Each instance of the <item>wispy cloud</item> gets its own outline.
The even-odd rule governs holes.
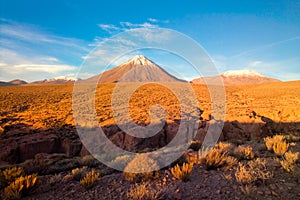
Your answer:
[[[248,54],[252,53],[266,49],[271,48],[278,45],[293,41],[298,40],[300,40],[300,35],[298,36],[297,36],[290,38],[274,42],[260,46],[256,47],[256,48],[245,51],[232,56],[231,57],[231,58],[235,58],[248,55]]]
[[[23,24],[1,18],[0,31],[0,63],[2,63],[0,67],[1,73],[0,80],[8,80],[16,78],[22,78],[28,81],[32,81],[46,78],[44,77],[59,76],[68,71],[76,71],[76,65],[80,65],[82,61],[82,56],[86,54],[90,51],[90,47],[88,47],[87,42],[74,38],[68,38],[55,35],[43,30],[37,26],[29,24]],[[33,75],[39,75],[39,77]]]
[[[146,22],[140,23],[134,23],[126,21],[121,22],[117,25],[109,24],[98,24],[99,27],[110,34],[114,34],[134,28],[153,28],[161,26],[159,25],[169,23],[169,20],[160,20],[153,18],[148,18]]]

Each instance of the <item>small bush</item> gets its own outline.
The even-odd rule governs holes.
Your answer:
[[[11,183],[11,182],[15,181],[15,179],[23,175],[24,175],[24,171],[23,168],[19,167],[12,167],[14,168],[7,169],[3,171],[3,175],[7,183]]]
[[[272,177],[273,176],[272,173],[267,170],[266,165],[266,161],[263,160],[259,158],[255,159],[257,160],[253,160],[247,163],[247,165],[240,163],[235,174],[236,180],[241,183],[244,184],[248,184],[253,183],[260,180],[264,182],[266,180]]]
[[[94,169],[92,169],[92,171],[86,174],[84,178],[80,180],[80,184],[86,189],[88,189],[92,188],[95,182],[99,177],[100,174],[94,171]]]
[[[205,157],[204,161],[206,166],[207,170],[211,170],[219,168],[224,168],[224,170],[226,170],[233,166],[233,165],[237,163],[237,160],[234,158],[230,156],[228,156],[228,153],[222,149],[213,148]]]
[[[276,135],[272,137],[268,137],[264,138],[265,143],[267,148],[269,151],[273,151],[276,155],[281,156],[285,155],[284,154],[288,149],[289,145],[286,141],[285,136],[281,135]]]
[[[149,157],[149,156],[143,154],[139,154],[132,160],[129,163],[125,168],[123,174],[125,179],[132,182],[136,182],[145,181],[157,178],[159,175],[159,166],[157,162]]]
[[[234,145],[230,143],[224,142],[220,142],[216,144],[214,148],[219,150],[221,153],[228,153],[230,155],[232,154],[234,149],[235,149],[235,145]]]
[[[135,185],[131,187],[129,191],[127,191],[126,195],[128,199],[137,200],[143,200],[145,199],[150,200],[165,199],[164,196],[165,192],[165,188],[162,189],[162,188],[157,189],[153,188],[149,188],[146,183],[141,183],[143,184],[135,184]]]
[[[50,177],[50,178],[49,182],[51,186],[53,186],[61,181],[63,180],[61,179],[63,179],[61,174],[55,174],[54,176]]]
[[[87,168],[85,165],[84,167],[80,168],[76,168],[71,171],[72,176],[73,174],[73,179],[77,181],[80,181],[85,175]]]
[[[178,164],[174,167],[171,170],[172,175],[177,179],[179,179],[183,181],[184,182],[188,181],[192,171],[193,167],[193,163],[184,163],[181,169]]]
[[[124,169],[129,163],[132,159],[133,157],[129,155],[121,155],[123,156],[119,156],[114,159],[111,163],[112,167],[116,169],[124,170]]]
[[[297,161],[299,154],[298,152],[294,153],[290,151],[284,154],[284,156],[283,160],[280,161],[281,166],[282,166],[285,171],[289,172],[289,173],[294,171],[296,161]]]
[[[242,146],[238,146],[234,151],[234,155],[240,160],[244,159],[245,160],[250,160],[254,158],[254,153],[251,146],[246,146],[248,147]]]
[[[27,195],[30,191],[36,184],[37,178],[37,174],[33,174],[33,175],[26,176],[22,176],[18,178],[3,190],[6,196],[10,199],[19,199],[23,196]]]
[[[286,141],[283,141],[279,142],[275,142],[273,146],[273,150],[276,155],[281,156],[282,156],[287,152],[289,145]]]

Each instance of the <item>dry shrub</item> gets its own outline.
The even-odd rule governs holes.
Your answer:
[[[33,175],[26,176],[22,176],[18,178],[8,186],[4,189],[4,192],[8,199],[19,199],[23,196],[27,195],[30,191],[36,184],[37,178],[37,174],[31,174]]]
[[[140,154],[135,157],[129,163],[125,168],[123,174],[125,179],[132,182],[136,182],[145,181],[157,178],[159,175],[159,166],[157,162],[148,156],[144,154]],[[142,170],[145,171],[141,173],[137,173]],[[157,170],[158,171],[153,171],[153,169]]]
[[[161,188],[157,189],[155,188],[151,188],[147,187],[147,183],[143,183],[139,184],[135,184],[133,187],[132,185],[129,191],[127,191],[126,195],[128,199],[137,200],[150,200],[165,199],[164,196],[165,192],[165,188]]]
[[[87,167],[85,166],[81,168],[76,168],[71,171],[71,173],[73,177],[74,180],[79,181],[84,177],[87,170]]]
[[[273,151],[276,155],[281,156],[285,155],[284,154],[288,149],[289,145],[286,141],[286,140],[285,136],[281,135],[276,135],[272,137],[268,137],[264,138],[265,143],[267,148],[269,151]]]
[[[88,189],[92,188],[95,182],[99,177],[100,174],[94,171],[96,170],[92,169],[92,171],[86,174],[84,178],[80,180],[80,184],[86,189]]]
[[[285,140],[285,136],[281,135],[276,135],[272,137],[268,137],[264,138],[265,143],[268,150],[271,151],[273,150],[273,146],[275,142],[279,142]]]
[[[285,153],[284,156],[283,160],[280,161],[281,166],[282,166],[285,171],[289,172],[289,173],[294,171],[296,161],[298,160],[299,152],[294,153],[290,151],[289,151]]]
[[[186,182],[188,181],[192,171],[193,167],[193,163],[183,163],[182,168],[179,168],[181,167],[177,164],[175,167],[174,166],[171,170],[172,175],[177,179],[184,181],[182,182]]]
[[[129,163],[132,159],[133,157],[130,155],[121,155],[123,156],[119,156],[114,159],[111,163],[111,165],[112,167],[117,169],[121,169],[123,170]]]
[[[235,149],[235,145],[234,145],[231,143],[224,142],[220,142],[216,144],[214,148],[218,149],[219,150],[221,151],[219,152],[226,153],[227,153],[231,155],[232,154],[234,149]]]
[[[15,182],[15,179],[23,175],[24,175],[24,171],[22,167],[12,167],[14,168],[7,169],[2,172],[6,182],[9,183],[13,182],[14,180]]]
[[[63,178],[61,174],[55,174],[54,176],[50,177],[49,182],[51,186],[53,186],[58,183],[62,181]]]
[[[245,165],[241,163],[239,163],[239,165],[235,174],[236,180],[241,183],[244,184],[248,184],[253,183],[259,181],[264,181],[272,177],[273,176],[271,172],[268,171],[266,165],[266,161],[259,158],[255,159],[257,160],[253,160],[249,162]]]
[[[252,160],[254,158],[254,154],[253,150],[251,146],[238,146],[236,149],[235,147],[234,154],[239,160],[245,159],[243,160]]]
[[[287,152],[289,145],[286,141],[282,141],[278,142],[275,142],[273,146],[273,150],[276,155],[281,156],[282,156]]]
[[[207,170],[211,170],[219,168],[224,168],[222,169],[226,170],[230,169],[233,165],[237,163],[237,160],[234,158],[230,156],[228,156],[228,152],[223,149],[225,148],[220,149],[216,148],[213,148],[205,157],[204,161]]]

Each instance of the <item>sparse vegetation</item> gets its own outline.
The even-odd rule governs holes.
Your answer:
[[[62,181],[63,178],[61,174],[56,174],[52,176],[49,181],[50,185],[53,186],[58,183]]]
[[[182,180],[184,182],[188,181],[192,171],[193,167],[193,163],[183,163],[182,168],[180,168],[180,166],[178,164],[171,169],[171,172],[173,176],[177,179]]]
[[[164,199],[165,188],[153,189],[155,188],[147,187],[147,183],[143,183],[139,184],[135,184],[133,187],[132,185],[129,191],[127,191],[126,195],[128,199],[137,200],[151,200]]]
[[[248,184],[253,183],[257,181],[261,181],[263,182],[268,179],[272,177],[274,175],[267,169],[266,165],[266,161],[259,158],[256,159],[251,161],[250,160],[247,164],[239,163],[239,165],[235,174],[236,180],[241,183],[244,184]]]
[[[284,154],[288,149],[289,145],[286,141],[285,136],[281,135],[276,135],[272,137],[268,137],[264,138],[265,143],[267,148],[269,151],[273,151],[276,155],[281,156],[285,155]]]
[[[234,158],[230,156],[228,156],[228,151],[223,148],[213,148],[205,157],[204,161],[206,166],[207,170],[211,170],[219,168],[224,168],[224,170],[226,170],[230,168],[235,164],[237,163],[237,160]]]
[[[94,171],[96,170],[92,169],[92,171],[86,174],[84,178],[80,180],[80,184],[86,189],[88,189],[92,188],[95,182],[99,177],[100,174]]]
[[[237,157],[240,160],[250,160],[254,158],[254,153],[251,146],[239,146],[234,150],[234,154],[236,158]]]
[[[73,176],[74,180],[79,181],[84,177],[87,170],[87,167],[85,166],[81,168],[76,168],[71,171],[71,173]]]
[[[289,151],[285,153],[283,158],[280,162],[281,165],[285,171],[289,172],[289,173],[294,171],[296,161],[298,160],[299,152],[294,153],[290,151]]]
[[[111,163],[112,167],[119,169],[124,169],[129,163],[132,159],[133,157],[129,155],[121,155],[123,156],[119,156],[114,159]]]
[[[14,168],[10,168],[3,171],[3,175],[5,179],[5,180],[7,183],[11,183],[11,182],[15,181],[15,179],[23,175],[24,175],[24,171],[23,168],[19,167],[12,167]]]
[[[22,176],[18,178],[13,182],[8,185],[4,190],[6,196],[10,199],[19,199],[23,196],[27,195],[30,191],[36,184],[37,179],[37,175],[35,174],[27,176]]]
[[[146,155],[140,154],[133,158],[125,168],[125,170],[123,174],[126,180],[133,182],[138,182],[145,181],[157,178],[159,175],[159,166],[157,162]]]

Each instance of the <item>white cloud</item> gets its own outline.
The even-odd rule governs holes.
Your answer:
[[[107,33],[111,33],[111,34],[121,30],[121,28],[111,24],[98,24],[99,27],[103,30],[109,32]]]
[[[20,71],[32,71],[41,72],[45,72],[49,73],[54,74],[66,71],[71,71],[76,69],[76,67],[75,66],[65,65],[58,65],[36,64],[17,64],[19,65],[15,65],[11,66],[12,69]]]
[[[158,22],[158,20],[153,18],[148,18],[148,21],[156,23],[154,22]]]

